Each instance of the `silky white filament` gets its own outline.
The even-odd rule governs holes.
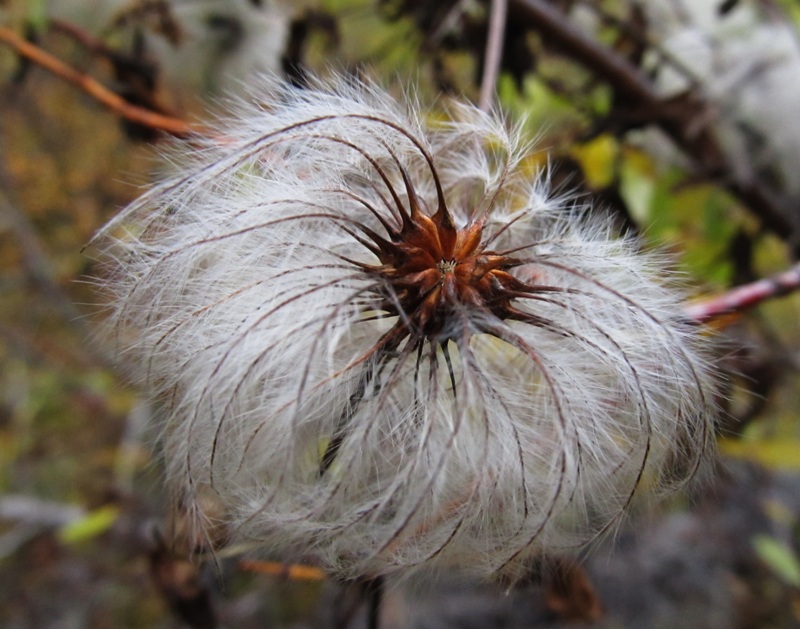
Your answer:
[[[500,119],[466,105],[453,108],[451,121],[427,123],[415,103],[399,104],[378,87],[344,80],[303,89],[269,84],[261,95],[270,107],[244,106],[214,140],[177,149],[180,174],[152,189],[108,224],[95,241],[111,271],[101,284],[111,300],[113,326],[123,359],[164,403],[161,435],[171,487],[201,527],[212,515],[203,512],[210,495],[233,539],[257,542],[275,557],[314,560],[333,574],[348,578],[448,567],[476,576],[518,578],[536,555],[581,547],[617,523],[640,489],[656,492],[677,487],[694,474],[712,442],[712,389],[702,339],[681,316],[682,297],[657,256],[641,253],[633,240],[614,238],[606,221],[549,193],[546,176],[530,171],[520,136]]]

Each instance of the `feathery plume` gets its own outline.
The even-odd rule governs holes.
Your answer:
[[[118,344],[147,387],[164,399],[162,435],[170,484],[202,527],[220,510],[236,539],[255,541],[279,555],[310,558],[338,577],[406,575],[423,568],[454,567],[473,576],[518,578],[534,556],[583,546],[616,523],[642,486],[657,492],[679,486],[695,472],[711,444],[712,390],[702,340],[681,315],[682,294],[665,277],[663,259],[639,251],[635,241],[613,237],[606,220],[574,209],[549,191],[546,176],[530,172],[522,139],[499,118],[466,105],[454,107],[450,122],[427,123],[415,104],[400,104],[375,86],[343,81],[302,90],[276,84],[268,88],[270,107],[246,106],[224,130],[224,140],[177,156],[182,172],[148,192],[107,225],[96,241],[112,271],[101,286],[110,293]],[[214,513],[203,513],[211,495]]]

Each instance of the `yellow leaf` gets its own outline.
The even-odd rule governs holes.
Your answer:
[[[800,440],[787,438],[780,439],[762,439],[753,441],[730,439],[720,439],[720,448],[723,453],[734,458],[758,463],[769,468],[789,470],[800,470]]]
[[[597,137],[585,144],[575,147],[572,151],[574,158],[580,163],[586,179],[589,186],[595,189],[605,188],[612,183],[615,175],[616,161],[619,151],[619,147],[614,137],[608,133]]]

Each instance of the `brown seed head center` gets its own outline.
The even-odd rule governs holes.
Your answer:
[[[382,300],[380,309],[399,316],[409,335],[416,338],[426,338],[439,342],[462,337],[475,329],[474,322],[478,314],[491,315],[505,319],[514,315],[511,299],[525,292],[525,285],[508,272],[520,262],[485,249],[482,241],[484,224],[479,219],[457,230],[448,209],[442,204],[432,216],[424,214],[412,196],[411,212],[403,218],[401,230],[390,230],[389,239],[373,238],[381,265],[372,269],[380,275],[391,294]]]

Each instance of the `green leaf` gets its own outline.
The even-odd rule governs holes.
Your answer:
[[[651,160],[644,154],[631,150],[626,150],[623,154],[623,159],[620,166],[620,192],[628,207],[634,220],[640,224],[647,224],[651,223],[651,217],[654,201],[654,196],[657,192]]]
[[[65,544],[74,544],[87,541],[107,531],[116,521],[119,515],[120,511],[118,507],[113,505],[106,505],[88,513],[83,517],[61,527],[58,533],[58,537],[61,542]]]
[[[754,549],[759,558],[773,570],[782,580],[795,587],[800,587],[800,561],[796,553],[785,543],[773,537],[766,535],[756,535],[752,541]]]
[[[32,29],[37,33],[41,33],[46,30],[48,22],[47,8],[45,4],[44,0],[29,0],[27,7],[28,12],[26,16],[27,22],[27,26]]]

